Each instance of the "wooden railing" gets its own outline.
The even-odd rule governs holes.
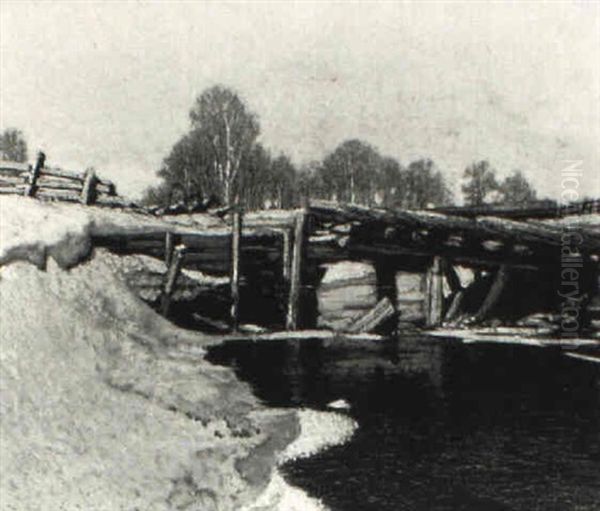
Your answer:
[[[88,169],[85,173],[81,174],[60,169],[45,167],[45,153],[39,153],[36,163],[33,167],[27,164],[14,162],[0,162],[0,194],[15,194],[44,199],[91,204],[125,206],[126,202],[117,195],[115,186],[112,182],[98,178],[93,169]]]

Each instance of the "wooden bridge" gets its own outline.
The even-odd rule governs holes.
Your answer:
[[[571,265],[576,263],[587,284],[587,295],[598,294],[598,263],[600,255],[600,201],[596,200],[558,207],[547,204],[531,208],[513,208],[486,206],[466,208],[454,207],[428,211],[389,210],[314,200],[301,209],[283,211],[267,210],[243,215],[241,210],[232,209],[218,227],[192,232],[173,221],[172,228],[134,234],[93,237],[93,244],[121,254],[142,254],[163,259],[169,268],[165,278],[161,309],[166,315],[181,267],[197,270],[209,275],[230,277],[231,327],[238,326],[242,286],[256,288],[265,296],[274,296],[281,304],[281,323],[291,330],[312,324],[306,317],[306,304],[319,286],[326,264],[342,261],[370,262],[375,269],[379,297],[389,302],[371,313],[389,312],[391,304],[397,303],[395,276],[400,271],[418,273],[425,277],[425,316],[427,325],[434,326],[460,316],[465,292],[454,268],[459,265],[492,275],[487,292],[473,316],[476,321],[484,319],[498,300],[510,275],[538,284],[560,278],[560,267],[565,264],[565,245],[569,250],[567,258]],[[44,200],[58,200],[92,205],[127,208],[135,206],[118,196],[113,183],[98,178],[92,169],[81,174],[46,167],[44,154],[40,153],[34,166],[8,162],[0,163],[0,193],[14,193]],[[443,298],[444,283],[452,291],[450,300]],[[141,215],[152,214],[136,208]]]
[[[302,318],[307,296],[317,288],[323,275],[323,264],[342,261],[367,261],[375,267],[380,296],[395,300],[394,276],[398,270],[426,274],[426,323],[432,327],[458,314],[464,291],[454,270],[457,264],[495,275],[489,291],[475,316],[482,320],[497,300],[510,273],[521,272],[538,275],[541,280],[559,274],[565,235],[577,235],[577,253],[570,256],[580,258],[583,271],[589,276],[597,275],[600,252],[600,223],[569,221],[522,221],[484,216],[466,217],[423,211],[393,211],[319,201],[314,201],[302,209],[286,211],[264,211],[243,215],[237,211],[228,216],[228,227],[195,233],[157,232],[132,236],[95,238],[93,243],[123,254],[141,253],[164,259],[170,267],[164,290],[163,311],[167,313],[169,301],[180,267],[197,270],[213,275],[229,275],[231,283],[232,325],[237,326],[240,306],[240,285],[263,285],[265,293],[277,293],[286,302],[285,325],[292,330],[306,325]],[[442,291],[444,279],[454,295],[450,303],[445,303]]]

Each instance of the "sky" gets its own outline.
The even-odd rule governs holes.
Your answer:
[[[196,97],[206,88],[219,83],[234,88],[261,120],[260,140],[275,155],[284,151],[299,165],[322,157],[346,139],[361,138],[406,165],[417,158],[432,157],[457,193],[464,168],[475,160],[488,159],[502,177],[520,168],[543,196],[558,198],[561,192],[561,170],[575,162],[582,172],[578,185],[582,194],[600,197],[600,2],[347,2],[343,3],[309,2],[36,2],[1,0],[0,5],[0,128],[21,128],[27,139],[32,159],[40,148],[47,154],[47,163],[78,171],[93,166],[100,175],[114,180],[120,193],[136,198],[148,186],[156,183],[156,171],[174,143],[189,129],[189,111]]]

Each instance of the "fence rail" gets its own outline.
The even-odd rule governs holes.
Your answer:
[[[14,194],[30,196],[46,200],[54,200],[112,206],[125,206],[129,205],[126,201],[117,195],[115,186],[112,182],[99,178],[91,168],[84,173],[78,173],[56,168],[46,167],[44,153],[39,153],[35,166],[24,163],[6,161],[0,162],[0,194]]]

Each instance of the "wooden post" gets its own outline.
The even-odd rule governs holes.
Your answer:
[[[283,235],[282,260],[282,266],[283,278],[287,283],[290,278],[290,256],[292,249],[291,244],[292,238],[291,233],[289,229],[285,228],[283,231]]]
[[[303,208],[296,218],[295,223],[293,246],[290,279],[290,286],[288,300],[288,307],[286,325],[288,330],[296,330],[298,327],[299,313],[301,293],[303,256],[306,232],[307,209]]]
[[[451,323],[458,318],[461,311],[462,306],[464,299],[465,291],[461,289],[457,291],[453,294],[451,302],[444,320],[445,323]]]
[[[37,160],[35,165],[29,177],[29,181],[28,185],[25,189],[25,196],[34,197],[37,190],[37,182],[41,173],[41,169],[45,166],[45,160],[46,156],[43,152],[39,152]]]
[[[81,194],[81,203],[87,205],[93,204],[96,199],[96,192],[97,178],[94,169],[90,168],[85,171],[83,186]]]
[[[462,285],[459,277],[456,271],[451,263],[445,258],[442,262],[442,270],[445,276],[451,291],[454,293],[456,293],[462,290]]]
[[[172,259],[167,271],[163,291],[161,302],[161,314],[166,317],[169,311],[171,297],[175,287],[177,279],[179,275],[185,252],[185,246],[179,244],[174,250]]]
[[[169,267],[172,259],[174,248],[174,234],[168,230],[165,234],[165,249],[164,260],[167,267]]]
[[[443,278],[441,257],[435,256],[429,269],[427,282],[426,313],[426,326],[437,326],[441,324],[443,312],[443,287],[442,278]]]
[[[239,323],[239,309],[240,293],[239,289],[240,271],[241,242],[242,220],[242,214],[240,208],[238,207],[234,209],[232,217],[231,262],[230,283],[231,291],[231,319],[233,331],[237,331]]]
[[[508,265],[501,265],[496,273],[490,289],[473,319],[474,322],[479,322],[486,318],[489,313],[498,302],[508,280],[509,274]]]

